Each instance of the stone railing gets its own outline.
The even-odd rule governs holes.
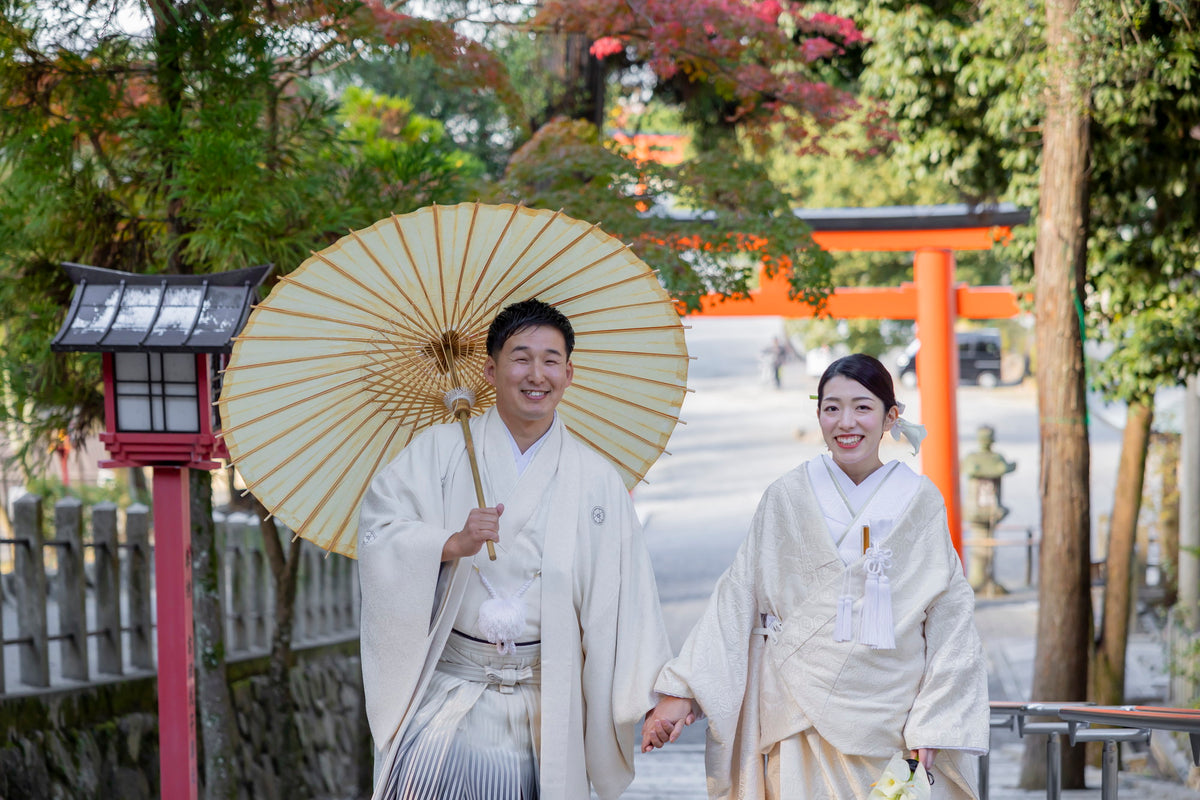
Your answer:
[[[122,526],[117,506],[106,502],[90,508],[90,526],[85,526],[85,511],[79,499],[61,499],[55,506],[49,539],[41,498],[28,494],[14,503],[14,539],[0,540],[0,636],[0,694],[25,694],[143,676],[155,671],[153,543],[150,511],[137,504],[125,509]],[[218,541],[223,542],[222,595],[226,611],[227,661],[262,655],[269,650],[274,622],[273,585],[256,516],[242,514],[217,515]],[[358,589],[356,563],[304,542],[298,579],[293,649],[357,638],[358,625]],[[281,537],[292,533],[280,525]]]

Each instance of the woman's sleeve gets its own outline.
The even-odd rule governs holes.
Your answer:
[[[974,621],[974,595],[966,579],[947,532],[943,532],[943,554],[948,574],[945,588],[928,607],[924,630],[926,642],[924,674],[905,728],[905,743],[911,748],[957,749],[977,754],[987,753],[989,738],[989,704],[986,666],[981,643]]]
[[[679,655],[664,666],[655,685],[655,691],[664,694],[694,699],[708,718],[709,735],[719,743],[732,744],[745,694],[750,635],[760,613],[757,587],[758,553],[763,515],[761,502],[749,534],[738,550],[732,563],[719,579],[704,611],[682,647]]]

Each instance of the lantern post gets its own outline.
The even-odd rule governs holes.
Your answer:
[[[160,775],[160,796],[166,800],[196,800],[199,791],[196,728],[195,659],[189,469],[216,469],[228,455],[220,439],[215,400],[219,392],[220,370],[236,335],[244,325],[270,265],[208,275],[144,275],[73,264],[63,265],[76,287],[67,317],[51,344],[52,351],[101,351],[105,394],[105,430],[100,437],[111,457],[98,463],[103,467],[152,467]]]

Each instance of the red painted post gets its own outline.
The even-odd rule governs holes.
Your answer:
[[[153,470],[154,544],[157,622],[159,735],[161,798],[165,800],[194,800],[198,797],[191,540],[188,468],[156,465]]]
[[[957,348],[954,331],[956,312],[954,281],[955,258],[951,250],[921,249],[916,252],[914,263],[914,279],[917,289],[917,333],[921,343],[917,363],[921,405],[921,422],[927,429],[928,437],[921,451],[923,471],[942,492],[947,509],[950,534],[956,550],[962,555],[956,396],[958,380]]]

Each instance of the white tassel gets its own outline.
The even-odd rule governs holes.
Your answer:
[[[520,597],[512,598],[491,597],[480,605],[477,623],[480,631],[489,642],[495,643],[500,654],[508,655],[515,651],[515,641],[525,627],[525,604]]]
[[[866,565],[868,575],[865,584],[863,609],[858,641],[875,649],[895,649],[894,628],[890,582],[885,570],[891,566],[891,550],[886,548],[872,547],[868,549]]]
[[[834,641],[840,642],[852,640],[852,606],[853,598],[846,594],[842,594],[838,599],[837,613],[833,635]]]
[[[528,579],[515,594],[506,598],[501,597],[476,565],[475,569],[490,597],[480,605],[477,622],[480,631],[490,643],[494,643],[500,655],[509,655],[515,652],[516,639],[525,628],[526,614],[526,605],[522,597],[540,574],[540,570]]]

